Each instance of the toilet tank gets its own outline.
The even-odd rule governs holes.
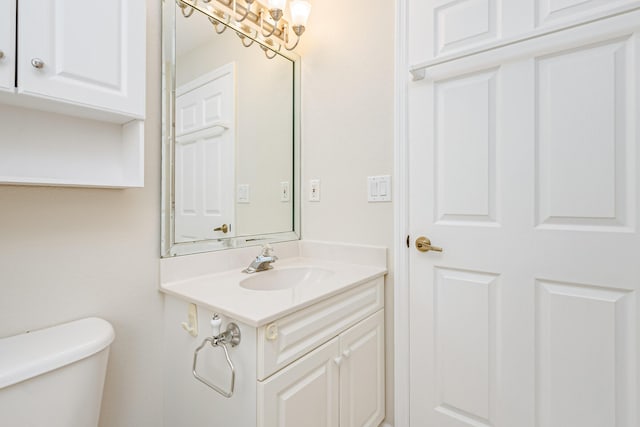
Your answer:
[[[107,365],[109,347],[115,336],[112,326],[107,321],[97,318],[87,318],[61,325],[0,339],[0,426],[23,427],[93,427],[98,425],[103,388]]]

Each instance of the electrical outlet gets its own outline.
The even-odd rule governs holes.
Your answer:
[[[290,200],[290,186],[288,181],[284,181],[280,183],[280,201],[283,202],[289,202]]]
[[[309,201],[315,202],[319,202],[320,200],[320,180],[318,179],[313,179],[309,181]]]

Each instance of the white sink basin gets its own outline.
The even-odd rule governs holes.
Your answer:
[[[261,291],[283,290],[299,286],[306,286],[315,284],[327,279],[335,273],[333,271],[321,268],[311,267],[301,267],[285,268],[279,269],[277,267],[268,271],[254,273],[249,277],[240,281],[240,286],[246,289]]]

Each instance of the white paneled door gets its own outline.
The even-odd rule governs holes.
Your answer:
[[[640,357],[640,240],[639,195],[640,11],[632,11],[621,15],[427,67],[424,79],[409,84],[411,277],[410,284],[410,427],[637,427],[640,423],[639,411]],[[546,20],[562,14],[561,3],[567,8],[603,2],[538,2],[539,17]],[[419,236],[427,237],[444,252],[419,252],[414,243]],[[436,44],[444,50],[454,47],[455,27]],[[492,35],[492,25],[474,30],[478,38]],[[444,16],[458,13],[453,6]],[[493,2],[456,2],[480,5]]]
[[[234,69],[232,63],[196,79],[177,89],[176,106],[175,184],[175,242],[184,242],[231,237],[235,236],[235,205],[233,192],[235,176],[235,122]]]

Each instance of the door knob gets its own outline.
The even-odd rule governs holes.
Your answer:
[[[441,247],[433,246],[431,245],[431,241],[427,238],[422,236],[417,239],[416,240],[415,245],[418,250],[422,252],[434,251],[439,252],[443,252],[443,249]]]
[[[216,228],[215,227],[213,231],[222,231],[223,233],[227,233],[229,230],[229,226],[227,224],[223,224],[222,226]]]

